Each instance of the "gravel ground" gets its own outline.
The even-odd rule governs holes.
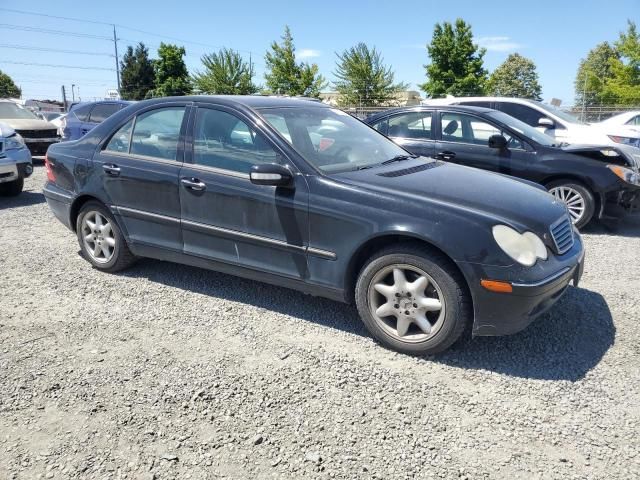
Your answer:
[[[20,197],[0,201],[0,478],[180,479],[309,478],[580,478],[627,479],[640,477],[640,362],[639,281],[640,219],[629,219],[613,234],[597,226],[586,233],[587,263],[581,288],[571,288],[553,310],[520,334],[503,338],[476,338],[436,358],[410,358],[380,348],[367,336],[352,307],[204,270],[144,259],[124,274],[101,274],[80,258],[75,238],[51,215],[40,193],[45,174],[39,166]]]

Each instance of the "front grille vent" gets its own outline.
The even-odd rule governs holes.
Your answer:
[[[48,138],[57,138],[57,129],[45,129],[43,130],[17,130],[15,131],[25,138],[29,139]]]
[[[569,250],[573,246],[574,238],[573,225],[568,215],[558,220],[551,226],[550,230],[552,238],[556,247],[556,249],[559,254],[563,254]]]
[[[433,161],[420,165],[399,170],[392,171],[380,173],[377,175],[384,177],[397,177],[411,174],[431,169],[440,166],[443,162]]]

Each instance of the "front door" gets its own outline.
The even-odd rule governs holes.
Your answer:
[[[121,221],[131,242],[150,246],[167,248],[178,252],[182,250],[180,219],[179,174],[184,154],[185,104],[177,104],[144,111],[129,120],[109,139],[95,156],[93,166],[109,205]]]
[[[223,106],[199,105],[192,115],[192,144],[188,149],[188,158],[180,172],[180,190],[184,253],[298,279],[307,277],[306,248],[308,244],[308,188],[305,180],[266,137],[254,128],[251,121],[240,114]],[[282,163],[294,172],[294,185],[290,188],[256,185],[249,181],[250,166],[262,163]]]

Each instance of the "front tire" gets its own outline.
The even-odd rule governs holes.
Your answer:
[[[90,201],[83,205],[78,215],[76,225],[77,238],[84,258],[96,268],[106,272],[117,272],[130,266],[135,260],[135,256],[131,253],[119,227],[110,211],[103,205],[96,201]]]
[[[18,196],[22,192],[24,185],[24,178],[19,178],[13,181],[4,183],[0,183],[0,195],[10,197]]]
[[[568,180],[558,180],[548,184],[547,188],[554,197],[566,204],[573,223],[579,229],[588,224],[591,220],[595,212],[595,202],[593,194],[583,185],[574,181]]]
[[[399,245],[384,249],[370,258],[361,271],[356,285],[355,298],[360,316],[369,332],[383,345],[398,352],[414,355],[438,354],[450,347],[459,337],[472,320],[471,302],[464,279],[454,266],[443,255],[418,245]]]

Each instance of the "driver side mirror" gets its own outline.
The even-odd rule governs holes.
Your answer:
[[[497,134],[490,136],[488,140],[488,146],[491,148],[502,150],[507,148],[507,141],[505,137],[501,135]]]
[[[276,164],[261,164],[257,165],[253,165],[249,174],[252,184],[285,187],[293,187],[293,177],[290,171],[282,165]]]
[[[555,127],[555,123],[550,119],[546,117],[543,117],[538,120],[538,125],[545,128],[546,129],[552,129]]]

